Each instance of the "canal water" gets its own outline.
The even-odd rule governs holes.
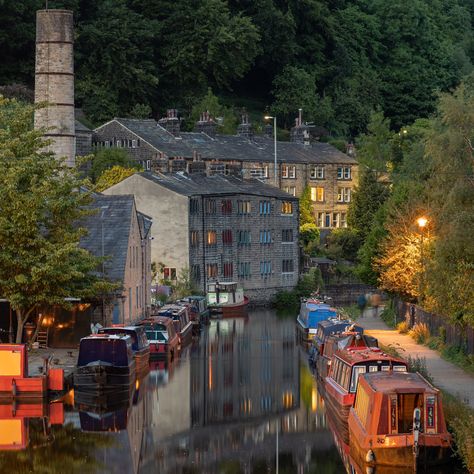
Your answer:
[[[295,316],[281,317],[271,310],[251,311],[247,317],[213,321],[197,341],[183,352],[180,358],[170,364],[154,363],[148,376],[137,381],[129,402],[116,404],[111,400],[98,400],[94,406],[77,405],[72,391],[63,400],[44,406],[28,405],[0,406],[0,472],[19,473],[188,473],[327,473],[362,472],[350,466],[343,452],[347,449],[331,429],[324,408],[324,402],[308,366],[305,353],[295,342]]]

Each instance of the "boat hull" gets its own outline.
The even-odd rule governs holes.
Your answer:
[[[224,318],[230,318],[243,315],[245,314],[249,301],[248,297],[244,296],[244,300],[241,302],[233,304],[227,304],[211,306],[209,308],[211,313],[211,317],[217,315],[219,315]]]
[[[119,367],[97,363],[92,365],[83,366],[77,368],[74,374],[74,388],[82,391],[87,391],[96,393],[120,391],[128,390],[135,382],[135,361],[128,366]]]
[[[136,374],[142,376],[149,372],[150,349],[148,345],[147,347],[141,350],[134,352],[134,357],[136,368]]]
[[[325,389],[325,395],[326,407],[330,412],[335,426],[344,442],[348,444],[349,442],[348,420],[351,406],[354,398],[352,394],[344,394],[335,387],[333,382],[326,378]]]

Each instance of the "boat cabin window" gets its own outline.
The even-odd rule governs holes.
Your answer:
[[[339,385],[347,390],[348,388],[350,377],[350,366],[341,360],[335,357],[334,362],[334,366],[332,370],[332,377],[335,381]]]
[[[394,414],[396,417],[397,433],[412,433],[414,408],[419,408],[421,411],[421,415],[422,431],[424,428],[423,424],[424,418],[424,393],[405,393],[405,394],[396,394],[396,407],[395,404],[395,395],[391,397],[392,401],[391,408],[391,422],[393,433],[393,424],[395,419]]]
[[[166,331],[158,331],[150,329],[151,330],[146,330],[146,335],[148,340],[151,341],[167,342],[168,340],[168,335]]]
[[[390,371],[390,366],[388,365],[383,365],[385,366],[381,366],[381,371]]]
[[[353,367],[350,388],[350,392],[354,393],[356,390],[358,382],[359,375],[365,373],[366,371],[366,367],[364,366],[357,366],[357,365]]]
[[[396,372],[407,372],[407,370],[406,366],[400,365],[397,365],[393,366],[393,371]]]
[[[80,344],[78,366],[84,366],[92,362],[101,361],[109,363],[116,366],[128,366],[131,355],[131,346],[123,339],[108,339],[93,338],[89,339],[83,339]]]
[[[378,370],[378,366],[371,365],[370,367],[369,365],[369,372],[377,372]]]

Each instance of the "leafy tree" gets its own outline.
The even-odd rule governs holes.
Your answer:
[[[306,223],[300,226],[300,242],[306,254],[311,254],[314,249],[318,246],[320,239],[320,233],[318,227],[313,223]]]
[[[326,253],[328,257],[336,260],[343,259],[355,262],[357,259],[357,254],[362,242],[360,233],[353,229],[349,228],[340,228],[332,231],[326,238]]]
[[[132,168],[137,170],[141,168],[136,163],[132,161],[127,153],[124,149],[116,148],[103,148],[96,152],[92,159],[92,164],[89,171],[89,175],[93,182],[96,182],[105,171],[115,166],[118,166],[122,168]]]
[[[146,104],[138,103],[140,104],[135,104],[131,110],[129,115],[133,118],[140,119],[147,119],[151,117],[152,111],[151,107],[147,104]]]
[[[0,248],[0,294],[9,301],[16,314],[18,325],[16,341],[21,342],[24,325],[37,309],[44,306],[58,305],[68,307],[65,298],[70,296],[85,298],[109,291],[115,287],[96,276],[94,271],[101,261],[79,246],[80,238],[85,230],[77,226],[78,221],[88,213],[83,206],[89,202],[89,194],[78,191],[82,184],[75,170],[69,168],[49,153],[41,151],[46,143],[41,137],[43,132],[31,130],[33,107],[21,105],[14,100],[0,98],[0,204]]]
[[[95,189],[100,192],[105,190],[114,185],[122,181],[137,172],[137,168],[125,168],[121,166],[116,165],[111,168],[106,169],[98,178],[96,184]]]
[[[310,186],[306,186],[304,189],[302,194],[299,199],[300,219],[300,226],[307,224],[316,224],[316,221],[313,209],[313,206],[311,198],[311,190]]]

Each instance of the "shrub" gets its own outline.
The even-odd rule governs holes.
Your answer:
[[[398,323],[397,327],[396,327],[399,333],[404,334],[408,333],[409,329],[409,326],[407,322],[405,321],[401,321],[403,322]]]
[[[432,384],[433,379],[428,371],[426,364],[426,358],[417,356],[415,357],[408,356],[407,362],[408,364],[408,370],[411,372],[418,372],[426,379]]]
[[[385,307],[383,311],[381,312],[380,317],[388,326],[393,328],[395,327],[396,313],[394,309],[393,309],[390,304],[389,306]]]
[[[276,308],[280,309],[297,308],[299,304],[299,297],[296,291],[288,291],[284,290],[277,293],[274,298],[273,303]]]
[[[417,323],[409,332],[410,336],[419,344],[423,344],[429,340],[430,336],[430,332],[428,326],[424,323]]]

